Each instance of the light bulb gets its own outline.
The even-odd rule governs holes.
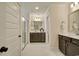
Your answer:
[[[72,8],[75,6],[72,4],[69,6]]]
[[[25,21],[25,19],[26,18],[22,17],[22,21]]]

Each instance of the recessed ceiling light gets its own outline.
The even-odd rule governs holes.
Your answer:
[[[40,8],[37,6],[34,8],[37,10]]]

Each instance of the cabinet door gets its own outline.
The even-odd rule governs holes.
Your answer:
[[[30,42],[45,42],[46,37],[45,39],[45,33],[30,33]]]
[[[45,42],[45,33],[40,33],[40,40],[41,42]]]
[[[79,55],[79,44],[78,46],[79,43],[77,44],[78,41],[73,41],[67,45],[66,54],[70,56],[75,56]],[[76,40],[76,39],[75,38],[75,40]]]
[[[65,54],[65,41],[63,36],[59,36],[59,48],[61,51],[61,52]]]
[[[79,55],[79,46],[76,45],[71,43],[71,44],[68,45],[67,49],[66,53],[67,51],[67,55],[72,56],[74,56]]]

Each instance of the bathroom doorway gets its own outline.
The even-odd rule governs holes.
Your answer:
[[[42,14],[32,13],[30,14],[29,27],[29,37],[30,43],[48,43],[49,38],[48,37],[48,29],[47,16],[46,14]]]

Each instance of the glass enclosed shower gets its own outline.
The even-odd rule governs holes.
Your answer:
[[[22,19],[21,24],[21,36],[22,34],[21,43],[21,49],[23,50],[25,48],[27,41],[26,42],[27,36],[26,38],[27,34],[26,36],[27,31],[26,33],[27,29],[27,25],[26,20],[23,16],[21,19]]]

